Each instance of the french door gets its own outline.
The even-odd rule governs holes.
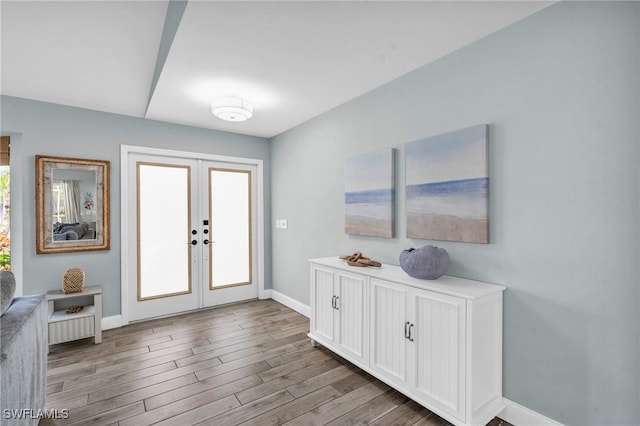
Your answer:
[[[130,259],[134,254],[136,262],[128,262],[127,279],[128,319],[132,321],[156,317],[258,297],[257,256],[257,168],[255,164],[133,153],[128,153],[127,160],[128,186],[127,192],[128,220],[126,242]]]

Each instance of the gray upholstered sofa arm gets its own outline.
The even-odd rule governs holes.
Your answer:
[[[0,336],[1,399],[0,424],[5,425],[38,425],[38,419],[25,416],[21,419],[7,419],[5,410],[31,410],[34,416],[45,407],[48,344],[47,305],[44,294],[34,296],[16,297],[9,308],[0,318]]]

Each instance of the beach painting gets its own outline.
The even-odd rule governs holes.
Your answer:
[[[489,180],[488,157],[488,125],[480,125],[424,139],[405,144],[407,234],[408,238],[477,243],[489,243]]]
[[[387,148],[353,156],[346,158],[345,177],[345,234],[393,238],[395,226],[394,215],[394,148]]]

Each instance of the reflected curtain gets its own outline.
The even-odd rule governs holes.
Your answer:
[[[80,222],[81,203],[80,194],[80,182],[75,180],[63,180],[64,196],[64,202],[66,218],[66,223],[76,223]]]

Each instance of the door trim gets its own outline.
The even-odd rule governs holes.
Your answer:
[[[22,133],[17,133],[4,130],[1,134],[10,138],[11,149],[10,162],[10,188],[12,212],[24,212],[25,202],[23,202],[23,194],[24,188],[28,187],[27,182],[28,176],[26,169],[22,163],[26,156],[23,151],[22,145]],[[24,249],[23,226],[29,222],[23,221],[22,214],[15,213],[11,218],[10,224],[11,244],[10,248],[11,252],[11,269],[15,277],[16,284],[15,297],[24,295],[23,265],[24,253]],[[32,292],[31,287],[27,291]]]
[[[257,226],[256,242],[257,246],[257,263],[258,297],[262,299],[267,298],[264,286],[264,273],[265,269],[264,260],[265,256],[264,193],[263,160],[259,159],[236,157],[202,153],[135,146],[129,145],[121,145],[120,166],[120,192],[121,212],[120,216],[121,280],[121,306],[122,326],[129,324],[129,306],[128,291],[131,285],[137,285],[137,283],[130,283],[127,273],[131,259],[130,257],[137,249],[121,243],[127,239],[129,223],[128,213],[130,208],[127,195],[130,179],[136,176],[130,177],[127,172],[128,158],[130,154],[137,154],[180,157],[189,159],[254,165],[257,169],[256,178],[257,186],[256,190],[257,204],[256,214]]]

